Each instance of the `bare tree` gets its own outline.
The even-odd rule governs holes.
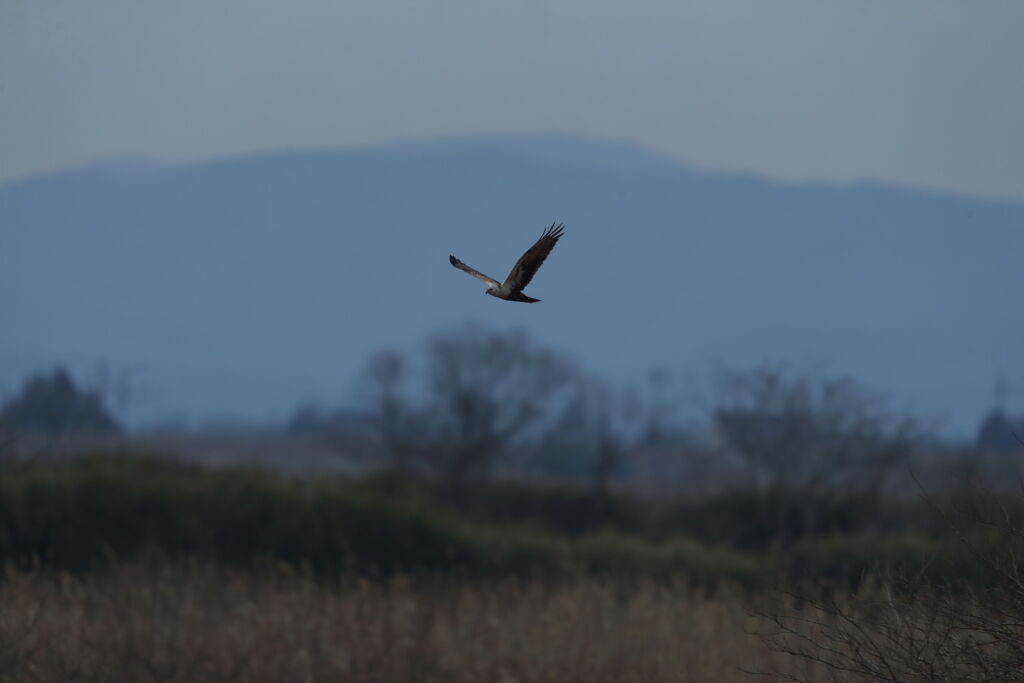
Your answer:
[[[520,331],[489,331],[467,326],[462,330],[436,336],[428,343],[427,384],[430,409],[430,430],[435,446],[433,457],[446,480],[458,486],[474,478],[488,476],[509,444],[522,435],[539,436],[544,424],[549,424],[567,397],[571,379],[578,374],[574,364],[564,356],[536,346]]]
[[[721,371],[718,379],[720,401],[712,417],[719,449],[743,462],[753,480],[763,506],[758,517],[773,521],[775,534],[786,544],[820,528],[821,501],[834,501],[839,497],[869,499],[882,494],[893,471],[908,459],[916,439],[913,421],[888,414],[883,401],[846,378],[817,378],[791,374],[778,367],[763,367],[750,372]]]
[[[396,471],[406,475],[415,469],[414,457],[425,436],[420,424],[422,420],[408,393],[410,378],[409,361],[396,351],[386,350],[374,354],[369,360],[363,374],[361,399],[368,403],[376,421],[377,445],[378,454],[385,458]]]
[[[617,391],[602,380],[579,373],[573,380],[567,400],[558,419],[551,424],[539,447],[542,468],[546,474],[574,478],[588,477],[597,488],[606,490],[614,477],[622,473],[630,443],[637,439],[638,431],[636,427],[639,411],[634,395],[627,391]]]
[[[459,490],[473,480],[488,477],[513,443],[529,437],[539,437],[561,412],[578,369],[568,358],[534,345],[522,331],[491,331],[478,326],[468,325],[454,331],[433,336],[423,348],[419,365],[408,361],[395,352],[385,352],[372,357],[364,374],[365,396],[372,402],[380,429],[380,442],[396,466],[406,469],[427,469]]]
[[[720,400],[714,414],[714,425],[717,437],[723,446],[742,458],[764,488],[775,488],[823,490],[880,488],[894,467],[904,462],[916,437],[914,421],[889,414],[883,399],[866,391],[849,378],[817,378],[790,374],[780,367],[762,367],[749,372],[721,371],[718,380]]]

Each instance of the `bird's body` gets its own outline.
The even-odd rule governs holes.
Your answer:
[[[504,300],[532,303],[541,301],[523,294],[522,290],[526,287],[564,232],[564,226],[553,224],[546,229],[539,240],[520,257],[504,282],[499,282],[468,266],[452,255],[449,258],[451,264],[486,283],[488,287],[485,293]]]

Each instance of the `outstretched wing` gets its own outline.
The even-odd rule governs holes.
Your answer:
[[[546,229],[536,243],[523,254],[512,269],[505,281],[504,286],[514,291],[522,290],[528,285],[563,233],[565,227],[561,224],[553,224]]]
[[[450,263],[455,267],[466,272],[467,273],[493,287],[499,287],[501,283],[489,277],[470,267],[456,258],[452,255],[449,256]]]

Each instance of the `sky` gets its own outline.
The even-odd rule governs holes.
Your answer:
[[[980,196],[1024,200],[1024,39],[1024,3],[1017,0],[775,0],[653,0],[626,3],[603,0],[435,0],[152,1],[142,0],[0,0],[0,183],[113,158],[197,160],[283,149],[358,146],[440,136],[519,132],[565,133],[630,141],[700,168],[753,173],[784,181],[849,183],[868,180]]]

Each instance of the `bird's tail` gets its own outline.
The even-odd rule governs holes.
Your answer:
[[[513,301],[532,303],[538,302],[541,300],[534,298],[530,297],[520,292],[517,292],[509,299]]]

